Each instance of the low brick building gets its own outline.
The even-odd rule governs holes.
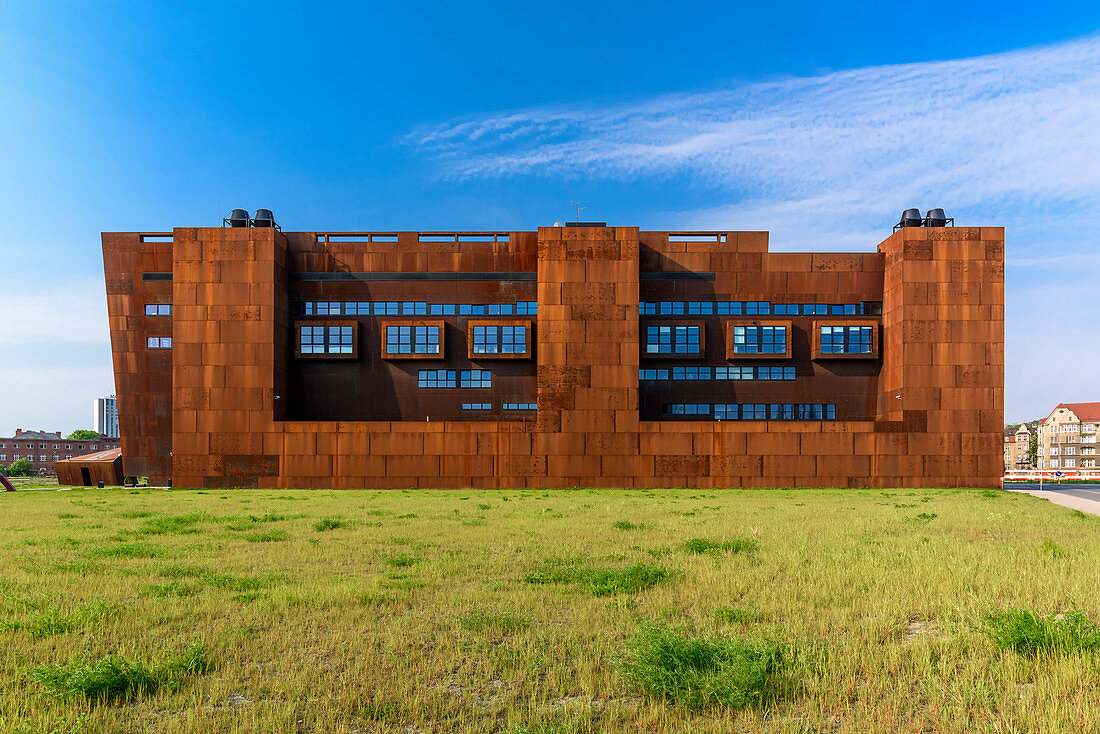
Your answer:
[[[18,459],[25,458],[29,460],[35,473],[55,474],[54,462],[72,458],[78,455],[120,447],[120,439],[81,440],[65,439],[60,432],[30,431],[16,429],[14,437],[0,438],[0,462],[6,466]]]
[[[999,486],[1003,419],[1003,227],[905,227],[864,253],[770,253],[767,232],[655,232],[590,224],[515,232],[284,232],[272,227],[177,228],[168,233],[104,233],[103,249],[125,473],[184,486],[378,487],[665,486]]]

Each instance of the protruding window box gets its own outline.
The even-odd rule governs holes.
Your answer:
[[[388,360],[407,359],[421,359],[438,360],[444,358],[444,336],[445,322],[441,320],[402,320],[400,321],[382,321],[381,326],[381,349],[383,358]]]
[[[472,360],[493,359],[530,359],[532,355],[533,333],[533,321],[529,319],[478,319],[468,321],[467,334],[467,342],[468,358]]]
[[[875,321],[815,321],[813,326],[812,345],[812,356],[813,360],[836,359],[877,359],[879,355],[879,323]]]
[[[788,320],[755,320],[744,319],[726,321],[726,360],[769,360],[790,359],[792,355],[792,323]]]
[[[688,321],[662,322],[644,321],[641,326],[641,335],[642,339],[641,354],[642,358],[657,359],[693,359],[704,358],[706,351],[706,330],[704,322]]]
[[[295,357],[299,359],[332,359],[355,360],[359,357],[358,343],[359,339],[358,322],[353,320],[311,320],[298,321],[294,322],[295,346]]]

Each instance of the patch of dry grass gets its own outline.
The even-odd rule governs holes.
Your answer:
[[[1080,732],[1100,730],[1100,654],[1087,645],[1051,645],[1032,655],[990,633],[991,621],[1015,614],[1015,638],[1041,641],[1100,618],[1100,592],[1091,558],[1100,557],[1098,523],[1026,495],[953,490],[833,491],[300,491],[292,490],[142,491],[88,490],[2,494],[0,604],[5,644],[0,655],[0,731],[100,731],[189,732],[624,732],[755,731],[789,732],[1004,731]],[[204,643],[203,672],[154,689],[130,686],[98,703],[83,696],[58,697],[43,680],[75,685],[119,661],[154,661],[195,641]],[[774,650],[783,650],[781,685],[773,675]]]

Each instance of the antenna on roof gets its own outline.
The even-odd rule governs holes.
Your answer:
[[[589,203],[588,201],[571,201],[572,205],[576,206],[576,221],[580,223],[581,211],[587,208],[581,205]]]

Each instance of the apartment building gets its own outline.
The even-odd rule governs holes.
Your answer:
[[[1058,470],[1063,469],[1097,469],[1097,434],[1100,427],[1100,402],[1086,403],[1060,403],[1038,427],[1038,469]]]
[[[1026,424],[1022,424],[1014,431],[1006,431],[1004,438],[1004,465],[1005,471],[1014,470],[1028,470],[1032,468],[1029,452],[1032,434]]]
[[[104,264],[125,474],[191,487],[479,487],[1000,486],[996,446],[1003,433],[1003,227],[906,226],[860,252],[770,252],[768,232],[671,232],[581,223],[510,232],[291,232],[243,218],[239,225],[103,234]]]
[[[119,439],[117,399],[115,395],[93,399],[93,429],[99,433],[105,438],[112,439]]]
[[[93,441],[66,439],[62,438],[61,432],[31,431],[16,429],[14,437],[0,438],[0,462],[6,466],[21,458],[27,459],[36,473],[54,474],[54,462],[73,458],[80,455],[120,447],[120,442],[118,438]]]

